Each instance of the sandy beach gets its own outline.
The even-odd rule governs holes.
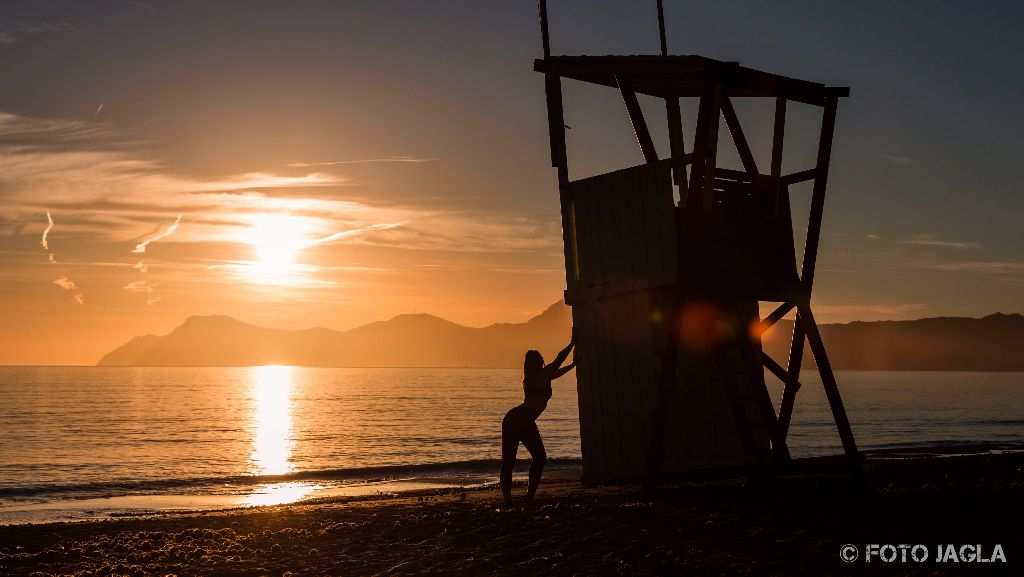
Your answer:
[[[660,489],[652,498],[642,496],[635,486],[585,487],[567,475],[547,480],[533,509],[503,507],[494,488],[441,490],[305,502],[300,504],[80,523],[0,526],[0,575],[530,575],[660,575],[685,573],[714,575],[935,574],[1007,574],[1020,562],[1022,535],[1019,524],[1024,503],[1024,454],[1006,454],[867,461],[868,489],[856,488],[843,478],[816,476],[785,478],[755,488],[740,481],[691,482]],[[1007,563],[896,562],[844,563],[838,553],[843,544],[924,543],[932,553],[941,544],[981,544],[986,558],[995,544],[1001,544]]]

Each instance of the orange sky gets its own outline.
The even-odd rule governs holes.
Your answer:
[[[20,3],[0,18],[0,166],[0,364],[89,364],[135,335],[167,333],[192,314],[224,314],[267,327],[344,329],[403,313],[428,312],[468,325],[525,321],[562,297],[564,282],[556,182],[549,162],[542,80],[531,68],[540,51],[534,2],[306,3],[300,11],[262,3],[241,11],[225,3]],[[1019,84],[991,85],[1011,76],[985,73],[989,53],[1018,54],[992,44],[1015,36],[986,32],[1004,21],[946,8],[925,28],[913,8],[874,21],[869,11],[836,7],[807,8],[796,21],[765,8],[730,35],[713,34],[696,23],[729,18],[730,8],[694,7],[726,13],[690,19],[669,5],[670,45],[685,37],[685,50],[830,84],[854,86],[850,100],[841,105],[814,297],[819,322],[1019,312],[1022,302],[1020,165],[1010,154],[1020,120]],[[576,178],[642,161],[616,92],[587,92],[570,83],[565,89],[571,173]],[[552,5],[556,53],[651,53],[657,51],[654,12],[631,9],[632,3],[566,3]],[[786,146],[796,170],[808,167],[815,119],[794,106]],[[738,102],[755,156],[768,154],[770,109]],[[949,70],[930,65],[934,61],[957,67],[963,82],[943,92],[930,89],[948,84]],[[657,101],[641,99],[649,114],[664,114]],[[667,137],[656,128],[653,137],[667,151]],[[984,108],[1003,110],[998,123]],[[963,107],[967,101],[985,101],[986,107]],[[587,16],[566,27],[570,14]]]

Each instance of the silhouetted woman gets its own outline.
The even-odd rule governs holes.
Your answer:
[[[515,463],[519,443],[522,442],[532,456],[532,462],[529,472],[529,484],[525,500],[526,506],[531,504],[541,477],[546,459],[546,452],[535,421],[544,410],[552,395],[551,382],[575,368],[575,361],[565,367],[561,366],[575,346],[573,340],[558,354],[552,363],[545,365],[542,355],[536,350],[527,350],[524,360],[524,375],[523,380],[524,402],[507,412],[502,423],[502,461],[500,475],[500,485],[506,503],[512,504],[511,493],[512,473]]]

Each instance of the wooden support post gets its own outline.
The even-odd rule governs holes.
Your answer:
[[[538,0],[538,6],[540,18],[540,23],[542,36],[543,54],[546,60],[550,55],[550,46],[548,22],[547,11],[547,5],[546,0]]]
[[[568,183],[566,143],[560,77],[554,72],[547,72],[545,76],[545,90],[548,116],[549,136],[552,166],[558,169],[560,187]]]
[[[713,184],[717,152],[717,144],[719,128],[721,86],[708,79],[705,83],[699,106],[694,149],[694,159],[692,164],[687,199],[687,205],[695,201],[705,212],[710,211],[713,201]]]
[[[817,172],[812,193],[811,206],[801,272],[801,287],[804,293],[800,298],[791,347],[787,372],[792,382],[798,383],[799,373],[801,368],[805,338],[808,328],[802,313],[805,307],[809,312],[809,301],[813,283],[817,252],[819,243],[825,196],[837,107],[837,98],[833,96],[828,98],[824,106],[822,123],[816,165]],[[798,387],[786,385],[779,414],[779,428],[783,437],[787,436]]]
[[[773,136],[772,156],[771,161],[771,175],[777,178],[781,176],[782,162],[782,155],[783,151],[787,101],[784,97],[776,97],[776,106],[774,119]]]
[[[665,97],[666,105],[666,112],[668,124],[671,158],[680,162],[685,158],[685,145],[680,106],[680,101],[678,96]],[[674,182],[679,188],[681,196],[680,205],[685,204],[685,192],[687,188],[687,180],[685,163],[681,163],[673,167]]]
[[[721,110],[745,170],[752,176],[758,175],[759,173],[755,160],[743,133],[738,117],[729,98],[726,96],[721,98]]]
[[[638,142],[646,163],[656,162],[658,158],[653,141],[646,123],[636,95],[626,79],[616,73],[615,78],[621,94]]]
[[[663,0],[657,0],[657,7],[659,26],[659,33],[661,53],[662,56],[667,56],[667,40],[663,4]]]
[[[545,74],[545,88],[548,117],[550,148],[552,166],[557,168],[562,223],[563,249],[565,258],[566,280],[567,289],[571,291],[576,289],[575,250],[575,240],[571,225],[573,221],[572,202],[568,195],[569,178],[567,168],[567,159],[560,76],[550,71]]]
[[[831,366],[827,356],[821,336],[809,305],[800,305],[799,310],[801,315],[804,319],[809,344],[820,374],[822,381],[845,453],[855,474],[859,474],[861,470],[861,460]]]
[[[770,174],[775,179],[774,204],[774,214],[777,219],[783,199],[783,193],[785,185],[779,180],[781,177],[783,153],[787,102],[786,98],[781,96],[776,98],[776,105],[774,119],[772,152]],[[785,199],[788,203],[788,194]]]

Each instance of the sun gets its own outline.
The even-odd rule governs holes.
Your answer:
[[[300,251],[310,244],[310,224],[304,218],[289,214],[259,214],[248,217],[250,225],[243,235],[242,241],[250,245],[255,259],[248,268],[254,280],[270,284],[279,284],[298,272],[299,266],[296,261]]]

